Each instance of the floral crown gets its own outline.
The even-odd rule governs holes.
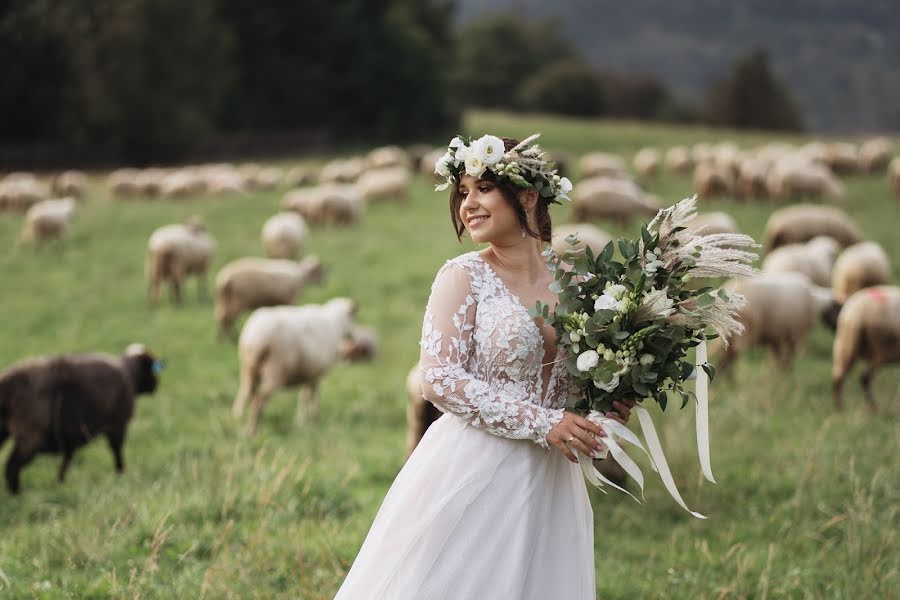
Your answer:
[[[555,163],[543,158],[543,154],[538,145],[533,143],[541,134],[534,134],[506,152],[503,139],[490,135],[485,135],[475,140],[461,136],[454,137],[450,142],[446,153],[438,159],[435,165],[435,174],[448,179],[445,183],[436,186],[435,191],[443,191],[453,183],[458,183],[464,174],[480,178],[489,170],[498,181],[505,180],[519,188],[533,189],[550,203],[559,203],[563,200],[570,200],[568,193],[573,189],[569,178],[558,176]]]

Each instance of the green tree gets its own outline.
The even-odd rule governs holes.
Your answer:
[[[521,85],[517,94],[518,106],[526,110],[589,117],[604,114],[606,106],[606,94],[601,78],[591,67],[578,60],[566,60],[550,64],[538,71]]]
[[[460,103],[466,106],[509,108],[515,107],[519,86],[550,64],[564,60],[577,60],[577,53],[559,34],[558,22],[552,20],[532,23],[502,13],[475,21],[459,33],[456,78],[456,94]]]
[[[765,51],[758,49],[738,61],[729,75],[710,89],[707,102],[707,120],[714,124],[745,128],[798,131],[803,129],[802,117],[786,86],[776,78],[772,71]]]

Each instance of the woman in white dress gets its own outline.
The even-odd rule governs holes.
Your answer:
[[[587,600],[595,598],[592,511],[583,477],[571,447],[590,455],[601,448],[601,428],[564,408],[572,388],[553,327],[531,318],[526,307],[539,300],[553,307],[558,299],[548,288],[553,279],[541,254],[541,241],[550,242],[549,204],[565,196],[569,181],[560,179],[545,160],[520,171],[524,178],[512,183],[496,153],[507,162],[540,155],[515,141],[486,136],[470,144],[454,138],[447,156],[455,174],[438,164],[437,171],[451,179],[451,215],[458,238],[467,230],[473,241],[490,245],[482,251],[466,253],[446,262],[437,273],[424,317],[420,359],[424,397],[445,413],[428,430],[390,488],[336,600],[526,600]],[[625,422],[634,403],[625,401],[607,416]],[[478,150],[490,163],[486,166],[463,161]]]

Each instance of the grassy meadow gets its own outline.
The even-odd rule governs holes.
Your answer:
[[[332,598],[353,560],[386,491],[404,461],[405,407],[404,377],[417,358],[422,315],[433,277],[443,260],[476,247],[457,243],[449,222],[446,193],[434,194],[431,182],[416,178],[408,204],[372,204],[357,228],[313,230],[307,252],[319,254],[328,269],[324,284],[306,289],[300,302],[319,302],[340,294],[358,300],[360,322],[377,328],[382,346],[374,363],[338,365],[322,382],[320,423],[299,428],[292,424],[297,395],[287,390],[270,398],[256,437],[248,438],[230,411],[239,378],[236,346],[216,338],[212,301],[188,284],[184,306],[148,307],[144,274],[144,247],[153,228],[200,213],[218,242],[213,271],[236,257],[262,254],[259,232],[263,221],[277,210],[282,192],[169,201],[117,201],[108,195],[102,178],[97,176],[67,240],[38,250],[15,246],[23,216],[0,214],[0,271],[5,285],[0,297],[0,366],[34,355],[91,351],[121,352],[129,342],[142,341],[168,362],[157,394],[139,398],[125,448],[126,474],[117,477],[106,442],[99,439],[76,454],[65,484],[55,482],[60,457],[41,455],[22,472],[22,493],[17,498],[0,491],[0,598]],[[653,412],[682,495],[690,507],[710,517],[700,522],[678,508],[648,466],[647,504],[640,506],[623,494],[593,492],[598,596],[605,599],[660,598],[888,598],[900,589],[898,529],[898,401],[900,369],[884,369],[875,384],[880,413],[867,413],[855,372],[846,385],[845,412],[834,413],[830,392],[831,334],[821,327],[791,371],[785,371],[765,352],[752,352],[737,363],[732,379],[715,380],[711,389],[711,442],[716,486],[703,480],[696,457],[693,411]],[[565,151],[572,160],[589,149],[622,152],[629,160],[636,148],[732,139],[745,146],[773,139],[773,135],[473,112],[467,119],[465,130],[521,137],[540,130],[545,149]],[[847,196],[839,201],[869,237],[884,245],[893,259],[895,280],[900,282],[900,202],[890,196],[886,176],[847,178]],[[703,207],[730,211],[747,234],[759,238],[773,205],[722,200]],[[647,188],[672,203],[691,193],[691,179],[664,173]],[[600,224],[616,234],[635,236],[637,223],[628,228]],[[567,206],[552,208],[556,223],[565,222]],[[0,449],[4,463],[12,444]]]

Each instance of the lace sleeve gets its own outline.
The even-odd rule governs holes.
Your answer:
[[[475,327],[476,302],[473,296],[470,275],[463,266],[447,262],[437,274],[424,316],[419,367],[423,375],[423,396],[444,412],[450,412],[470,424],[498,436],[516,439],[529,439],[544,447],[548,447],[545,437],[553,426],[563,418],[563,409],[548,409],[535,404],[528,399],[490,385],[467,371],[466,366],[473,351],[473,331]]]

